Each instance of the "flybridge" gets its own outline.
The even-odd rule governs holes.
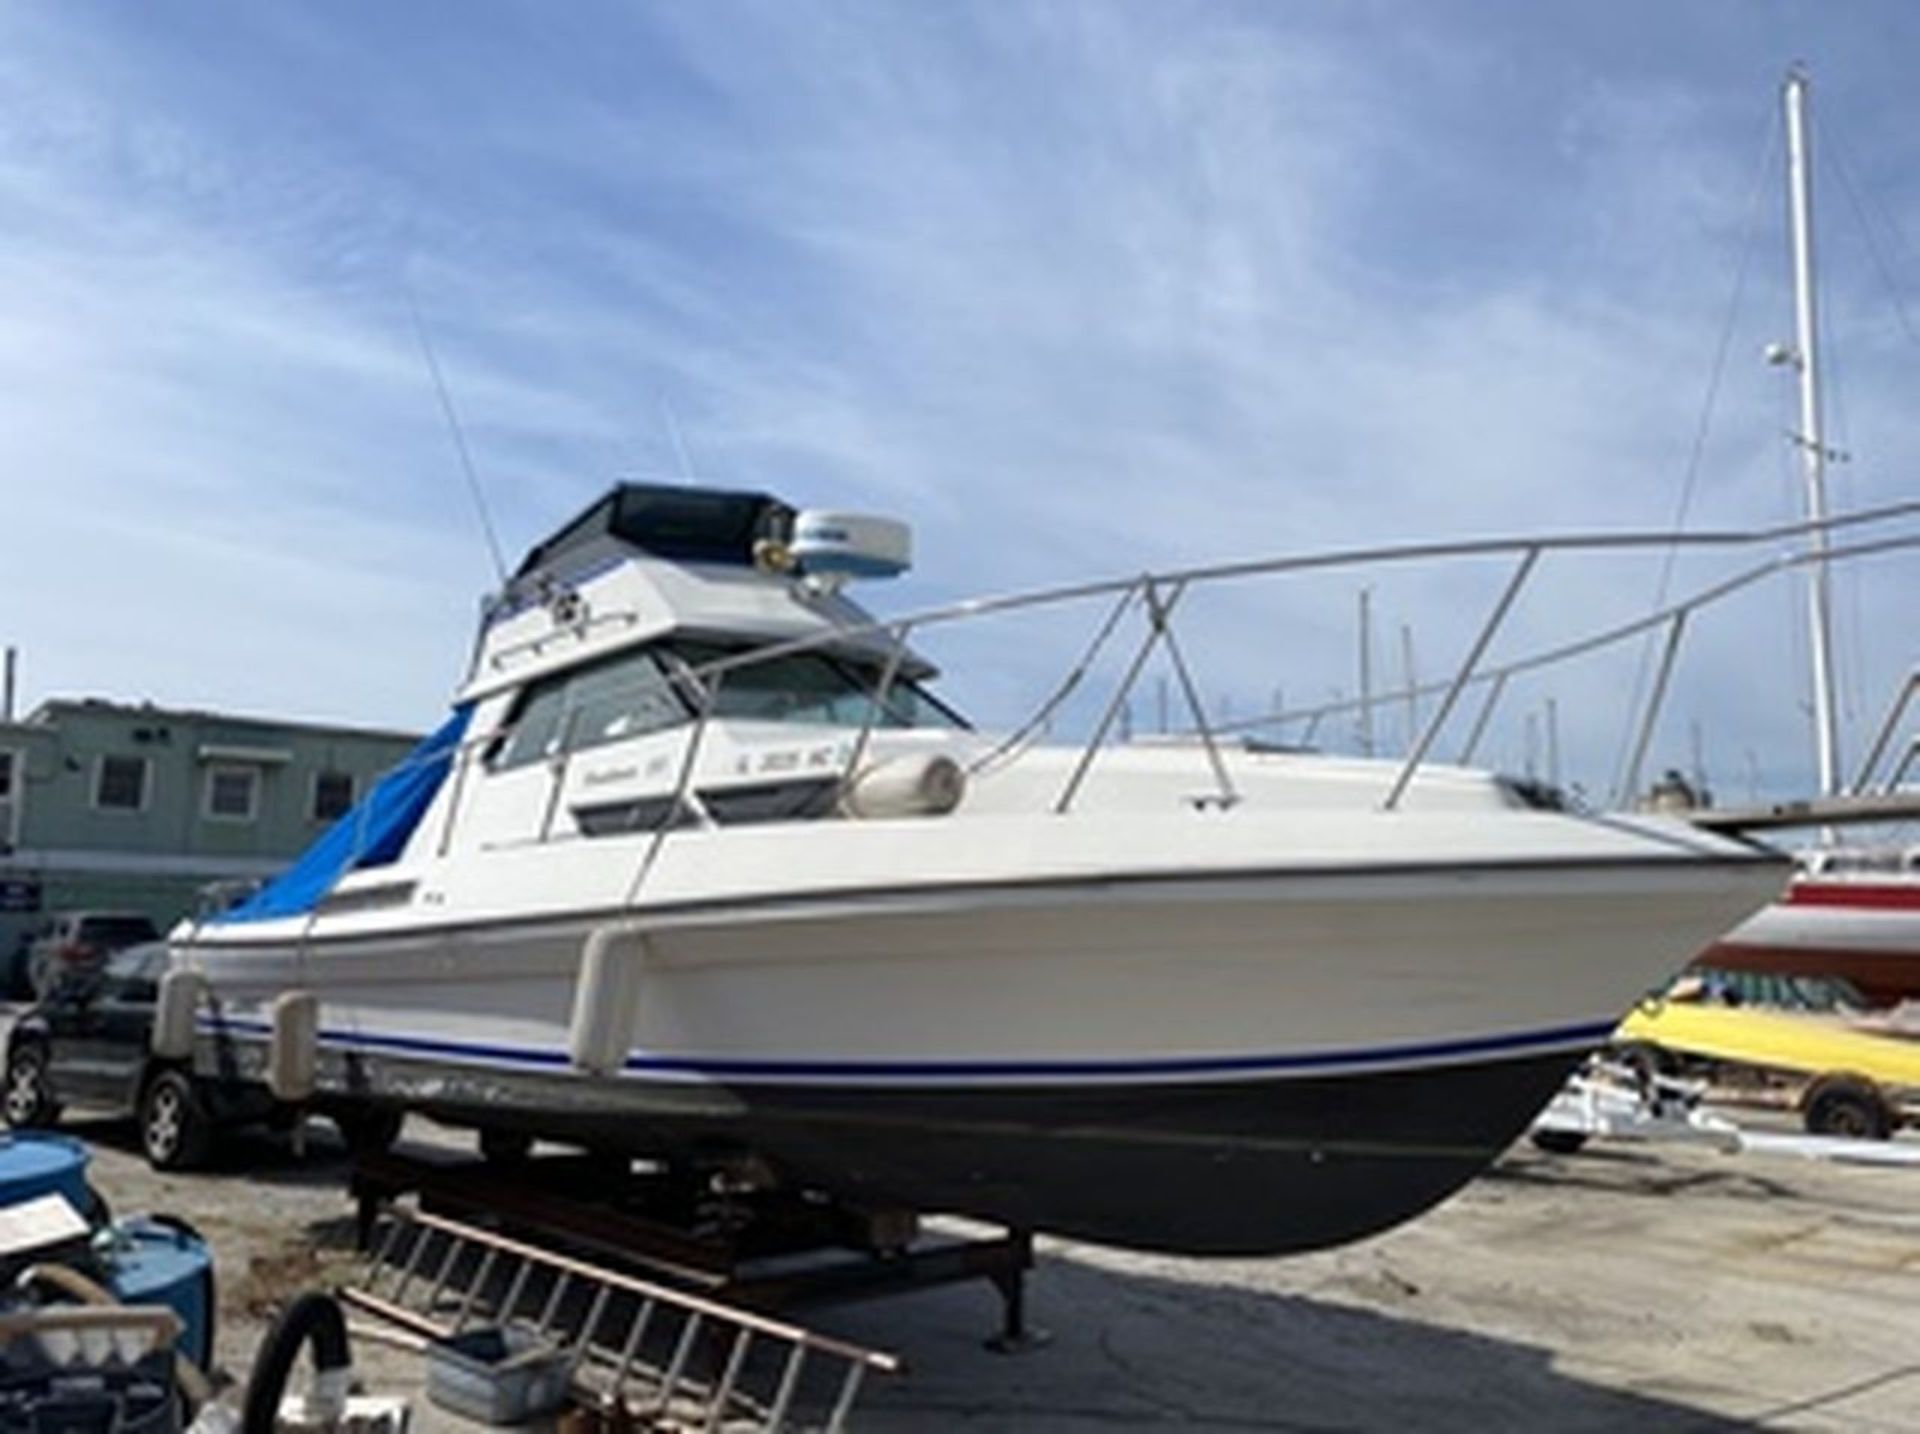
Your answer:
[[[623,482],[529,552],[514,575],[514,584],[538,576],[565,577],[605,555],[607,540],[672,562],[752,567],[771,573],[808,574],[825,578],[896,576],[911,564],[908,526],[893,519],[841,512],[800,511],[766,493]]]
[[[596,540],[611,538],[655,556],[679,562],[752,566],[759,543],[788,543],[796,514],[791,507],[768,494],[663,485],[622,483],[548,538],[531,549],[514,575],[515,582],[539,572],[571,566],[562,560],[596,545]]]

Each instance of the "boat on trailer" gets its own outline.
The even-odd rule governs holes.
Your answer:
[[[1209,729],[1174,632],[1173,609],[1192,584],[1319,564],[1321,557],[1130,579],[877,621],[845,595],[846,579],[902,570],[909,536],[897,523],[795,509],[767,495],[623,483],[532,551],[487,611],[452,717],[284,875],[238,907],[178,927],[172,983],[191,994],[201,1068],[260,1076],[305,1009],[315,1091],[490,1130],[537,1134],[695,1169],[724,1168],[853,1202],[960,1214],[1117,1245],[1212,1255],[1306,1250],[1365,1236],[1420,1213],[1476,1175],[1509,1143],[1634,999],[1779,888],[1785,860],[1766,847],[1664,818],[1577,813],[1532,786],[1430,759],[1430,749],[1547,540],[1459,545],[1520,563],[1421,739],[1399,760],[1354,759],[1229,741]],[[1112,602],[1098,640],[1141,632],[1121,682],[1083,742],[1037,740],[1057,701],[1011,737],[977,732],[931,688],[936,671],[913,642],[938,624],[1067,600]],[[1115,721],[1150,655],[1165,650],[1197,722],[1189,742],[1116,743]]]

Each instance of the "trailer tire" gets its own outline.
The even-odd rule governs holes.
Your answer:
[[[1803,1120],[1805,1128],[1810,1134],[1878,1140],[1890,1138],[1895,1123],[1885,1100],[1871,1082],[1859,1077],[1841,1076],[1818,1079],[1803,1097]]]
[[[1545,1152],[1561,1155],[1573,1155],[1583,1148],[1588,1138],[1587,1132],[1582,1131],[1552,1128],[1533,1129],[1529,1134],[1529,1139],[1535,1147]]]

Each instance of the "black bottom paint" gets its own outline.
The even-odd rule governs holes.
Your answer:
[[[433,1097],[420,1099],[423,1063],[372,1057],[353,1058],[346,1081],[378,1094],[399,1094],[454,1123],[520,1128],[601,1148],[674,1158],[753,1151],[799,1182],[851,1200],[962,1214],[1110,1245],[1200,1255],[1268,1255],[1316,1249],[1366,1237],[1426,1211],[1479,1173],[1520,1134],[1576,1064],[1578,1052],[1371,1074],[1187,1084],[894,1090],[742,1086],[720,1089],[634,1080],[595,1082],[432,1068]]]

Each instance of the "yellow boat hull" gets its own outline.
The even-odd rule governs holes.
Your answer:
[[[1920,1087],[1920,1042],[1862,1031],[1835,1017],[1660,1000],[1638,1005],[1615,1031],[1615,1041],[1646,1043],[1686,1055],[1812,1075],[1844,1071],[1866,1077],[1881,1085]]]

